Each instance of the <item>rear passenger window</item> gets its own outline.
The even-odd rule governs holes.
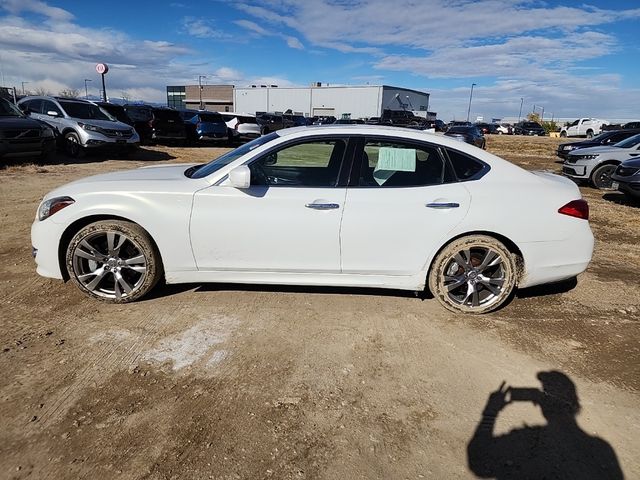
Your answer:
[[[365,145],[360,174],[359,186],[374,187],[411,187],[432,185],[443,183],[444,171],[444,163],[438,151],[430,146],[371,140],[367,140]]]
[[[453,167],[456,177],[461,181],[472,179],[484,169],[485,164],[469,156],[455,150],[447,149],[447,153]]]

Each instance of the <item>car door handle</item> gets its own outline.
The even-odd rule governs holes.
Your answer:
[[[460,203],[450,202],[433,202],[435,203],[430,203],[426,204],[426,207],[430,208],[439,209],[443,209],[456,208],[460,207]]]
[[[333,203],[309,203],[304,205],[307,208],[322,210],[338,209],[339,208],[339,204]]]

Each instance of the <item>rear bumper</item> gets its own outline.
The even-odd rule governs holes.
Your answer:
[[[539,242],[524,243],[519,245],[525,262],[525,272],[519,283],[519,287],[523,288],[548,283],[557,282],[575,277],[586,270],[592,258],[594,246],[594,238],[587,221],[576,219],[570,219],[576,222],[576,229],[571,237],[561,241]]]

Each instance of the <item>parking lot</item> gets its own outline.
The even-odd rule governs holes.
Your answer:
[[[73,161],[58,154],[49,165],[10,165],[0,169],[0,319],[0,369],[5,373],[0,380],[0,478],[142,478],[149,479],[322,478],[475,478],[478,472],[468,466],[468,450],[489,396],[503,381],[512,386],[540,388],[537,373],[558,370],[574,383],[581,408],[576,421],[583,434],[600,438],[612,448],[626,478],[640,478],[640,277],[640,206],[617,194],[580,187],[591,208],[591,225],[597,242],[592,265],[573,283],[520,291],[507,307],[483,317],[456,315],[443,310],[434,300],[394,291],[225,285],[160,286],[150,299],[127,305],[108,305],[86,298],[74,287],[36,275],[28,232],[41,196],[59,185],[92,174],[167,162],[201,162],[219,155],[225,148],[186,148],[149,146],[125,160],[98,156]],[[560,171],[555,152],[560,138],[487,135],[487,150],[527,168]],[[497,419],[496,435],[518,428],[529,434],[547,422],[533,401],[508,404]],[[521,468],[519,478],[535,477],[547,460],[533,451],[526,460],[508,460],[510,468]]]

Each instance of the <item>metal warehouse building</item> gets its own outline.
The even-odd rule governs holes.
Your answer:
[[[338,119],[347,114],[352,118],[365,118],[381,116],[383,109],[422,111],[426,117],[429,106],[429,93],[404,88],[383,85],[377,86],[327,86],[317,83],[310,87],[294,87],[256,86],[234,89],[234,111],[243,113],[268,112],[283,112],[289,109],[295,113],[307,116],[334,116]]]

